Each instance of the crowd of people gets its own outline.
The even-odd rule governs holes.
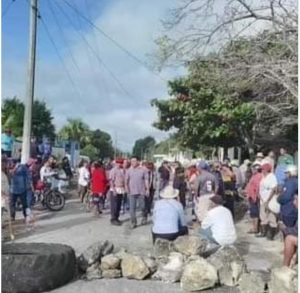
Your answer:
[[[29,225],[34,221],[33,206],[36,201],[35,193],[44,189],[46,184],[50,184],[53,188],[57,188],[60,192],[64,192],[63,188],[68,180],[72,178],[73,174],[67,157],[64,157],[59,163],[55,156],[51,155],[51,152],[46,151],[40,152],[36,151],[31,153],[31,157],[26,164],[21,164],[21,156],[12,157],[12,149],[11,145],[5,149],[2,140],[2,152],[1,169],[2,167],[1,180],[2,224],[3,226],[7,219],[9,223],[14,222],[16,218],[16,210],[21,207],[25,223]],[[6,140],[13,144],[13,140]],[[49,142],[45,141],[46,145]]]
[[[180,235],[185,235],[189,233],[189,227],[199,226],[199,235],[218,245],[234,244],[237,237],[235,227],[235,208],[236,202],[247,199],[249,206],[249,212],[252,222],[248,233],[260,237],[265,237],[272,241],[277,233],[282,233],[284,240],[284,265],[289,266],[298,246],[298,203],[298,176],[293,157],[287,153],[286,149],[282,148],[277,159],[274,152],[270,151],[265,157],[262,152],[257,153],[255,161],[245,160],[241,166],[238,161],[225,158],[223,162],[217,160],[211,161],[201,160],[184,167],[180,162],[170,162],[164,161],[158,169],[153,162],[141,161],[135,156],[130,159],[118,158],[114,160],[89,162],[82,160],[77,169],[78,195],[84,205],[87,201],[95,216],[100,216],[109,203],[111,224],[121,226],[120,214],[129,211],[131,228],[135,229],[138,225],[146,225],[152,215],[152,230],[153,242],[158,238],[173,240]],[[29,160],[27,164],[20,164],[18,160],[11,160],[9,150],[4,150],[2,154],[2,207],[8,207],[10,218],[14,221],[17,201],[21,203],[25,220],[29,219],[32,214],[33,192],[55,173],[61,172],[66,180],[71,179],[74,175],[66,157],[59,163],[54,156],[35,157]],[[141,219],[138,224],[138,211],[141,211]],[[187,220],[192,217],[192,221]]]

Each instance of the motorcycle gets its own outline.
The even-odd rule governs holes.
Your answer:
[[[33,198],[34,200],[34,204],[40,202],[43,206],[47,208],[51,211],[59,211],[63,209],[65,205],[65,199],[64,192],[60,185],[60,181],[65,181],[66,179],[58,177],[58,174],[54,174],[51,176],[54,180],[48,181],[50,180],[46,180],[45,182],[40,181],[36,184]]]

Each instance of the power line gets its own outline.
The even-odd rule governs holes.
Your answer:
[[[143,61],[130,52],[129,50],[124,47],[118,42],[113,38],[111,37],[98,26],[96,26],[93,22],[83,15],[80,12],[77,8],[73,6],[66,0],[63,1],[83,19],[93,27],[99,32],[113,43],[120,49],[124,52],[130,57],[147,69],[147,70],[161,79],[161,80],[166,81],[168,81],[156,72],[154,71]]]
[[[98,53],[100,52],[94,28],[92,30],[92,38],[94,43],[95,49]],[[84,1],[85,4],[88,18],[91,18],[91,15],[88,3],[87,4],[87,0]],[[105,76],[103,74],[103,79],[102,79],[105,91],[108,96],[108,88],[105,80]],[[78,13],[77,16],[79,19]]]
[[[60,60],[67,75],[69,80],[72,85],[75,92],[79,95],[79,96],[81,100],[81,95],[79,90],[77,88],[66,66],[61,55],[60,54],[55,42],[51,35],[51,34],[44,20],[40,14],[39,12],[39,16],[38,16],[43,25],[46,32],[49,38],[49,39],[53,46],[59,59]]]
[[[16,0],[11,0],[3,11],[2,16],[3,19],[8,12],[13,4]]]
[[[65,43],[67,48],[70,55],[71,60],[78,72],[80,71],[77,62],[76,62],[72,52],[68,44],[67,39],[65,36],[65,35],[58,19],[56,15],[52,6],[51,1],[48,0],[48,5],[50,9],[50,11],[61,33],[63,39]]]
[[[134,98],[128,91],[124,86],[122,83],[112,71],[105,63],[100,57],[98,53],[95,50],[89,43],[82,33],[78,30],[75,31],[80,35],[80,36],[88,47],[93,52],[99,63],[101,65],[106,69],[113,79],[118,85],[123,92],[131,99],[133,99],[135,103],[137,103],[137,99]],[[68,18],[72,25],[74,26],[68,15],[65,12],[59,4],[60,3],[56,2],[57,6],[65,16],[67,18]]]

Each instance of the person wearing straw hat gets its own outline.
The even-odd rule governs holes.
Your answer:
[[[155,202],[153,213],[153,226],[152,228],[153,244],[157,238],[164,239],[171,241],[175,240],[179,236],[188,234],[188,230],[182,204],[178,201],[179,191],[180,190],[174,189],[171,185],[167,185],[160,193],[160,199]]]
[[[200,235],[210,241],[219,245],[230,245],[235,242],[237,237],[233,219],[232,215],[229,209],[223,206],[223,198],[219,195],[215,195],[210,198],[210,207],[208,212],[202,223],[200,230]]]

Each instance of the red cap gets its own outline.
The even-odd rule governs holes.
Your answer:
[[[123,158],[117,158],[115,162],[118,164],[123,164],[124,160]]]
[[[271,172],[272,171],[272,167],[271,164],[267,163],[265,163],[261,166],[261,170],[267,172]]]

